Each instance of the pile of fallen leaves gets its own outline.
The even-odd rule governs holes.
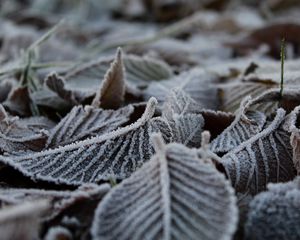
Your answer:
[[[83,1],[59,0],[2,0],[0,4],[0,184],[0,239],[11,240],[127,239],[230,240],[300,239],[300,163],[300,35],[299,0],[236,1],[210,0],[124,0],[120,1],[92,0]]]

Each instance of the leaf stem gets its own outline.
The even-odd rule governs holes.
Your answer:
[[[284,79],[284,69],[285,53],[285,39],[283,38],[281,42],[281,49],[280,53],[281,65],[281,74],[280,91],[280,98],[284,97],[283,96]]]

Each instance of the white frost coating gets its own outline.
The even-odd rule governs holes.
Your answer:
[[[147,56],[143,57],[133,55],[129,55],[124,57],[124,64],[126,71],[128,81],[133,83],[133,84],[141,86],[145,86],[147,85],[152,81],[157,81],[171,78],[174,75],[170,66],[164,62],[160,60],[148,57]]]
[[[162,116],[167,119],[173,131],[174,137],[174,142],[181,143],[189,147],[200,147],[201,138],[201,134],[204,124],[204,120],[201,114],[199,114],[201,108],[194,100],[190,98],[188,94],[181,89],[173,89],[167,98],[163,106]]]
[[[60,147],[29,155],[18,157],[1,157],[0,160],[18,170],[23,174],[30,177],[35,180],[37,179],[59,183],[64,183],[72,185],[76,185],[88,182],[97,182],[101,180],[107,180],[113,177],[123,179],[129,176],[146,161],[148,161],[153,153],[153,149],[150,142],[150,134],[156,132],[161,132],[167,142],[172,141],[172,133],[168,123],[163,118],[152,118],[157,102],[155,98],[151,98],[148,102],[146,109],[141,118],[131,125],[115,130],[109,133]]]
[[[179,88],[176,88],[171,91],[163,105],[162,116],[169,120],[172,120],[174,114],[176,114],[180,116],[191,113],[199,113],[202,109],[186,92]]]
[[[120,127],[124,124],[129,121],[130,116],[134,110],[133,106],[130,105],[123,108],[116,110],[105,110],[96,108],[89,106],[81,107],[83,106],[75,106],[50,132],[47,142],[46,146],[47,148],[51,147],[51,148],[69,144],[74,142],[88,138],[97,135],[103,135],[115,130]]]
[[[287,131],[291,133],[290,139],[290,143],[293,149],[293,161],[298,174],[299,176],[300,174],[300,131],[299,126],[296,126],[299,124],[298,119],[300,119],[300,114],[299,116],[300,110],[300,106],[298,106],[291,112],[287,118],[286,123],[285,121],[284,127]]]
[[[174,114],[173,119],[173,124],[169,123],[172,127],[174,134],[174,142],[182,143],[183,144],[189,147],[200,147],[201,139],[201,134],[203,130],[204,124],[204,120],[201,114],[190,114],[180,115]]]
[[[216,153],[226,153],[238,146],[243,142],[247,140],[261,131],[266,121],[266,117],[263,113],[255,111],[248,111],[250,106],[252,105],[252,101],[251,97],[245,97],[242,102],[239,109],[233,122],[215,139],[213,141],[211,145],[211,150]]]
[[[224,84],[220,86],[220,90],[222,98],[222,111],[228,111],[235,112],[238,107],[239,107],[242,100],[246,96],[251,96],[254,98],[253,100],[257,99],[257,96],[261,96],[270,89],[279,87],[277,83],[270,84],[270,82],[262,80],[258,82],[256,77],[254,80],[238,81],[232,82],[234,83]],[[263,108],[267,112],[273,111],[277,106],[277,102],[270,102],[266,101],[265,104],[256,105],[252,110],[263,111]],[[267,106],[269,108],[264,108]]]
[[[198,158],[196,149],[189,149],[182,145],[174,143],[165,146],[161,146],[162,139],[158,136],[153,136],[158,146],[158,152],[140,169],[110,191],[100,203],[95,213],[91,232],[94,240],[130,240],[149,239],[156,240],[175,239],[230,240],[235,232],[237,221],[237,212],[236,199],[233,189],[223,175],[216,170],[213,165],[209,164]]]
[[[289,146],[289,135],[281,128],[285,115],[285,111],[282,109],[278,109],[275,117],[271,123],[262,131],[241,144],[230,152],[223,156],[221,162],[225,169],[227,174],[231,180],[237,192],[246,193],[248,190],[250,194],[255,194],[266,189],[266,183],[275,182],[288,181],[294,178],[295,174],[295,169],[293,165],[291,153],[292,151],[291,146]]]
[[[151,136],[151,137],[154,144],[155,151],[158,156],[160,172],[161,197],[162,205],[163,210],[164,208],[163,215],[162,223],[163,225],[163,231],[162,238],[166,240],[170,240],[171,238],[170,232],[171,230],[171,214],[170,193],[169,191],[170,187],[170,179],[167,160],[166,157],[166,147],[163,139],[161,135],[162,134],[155,134]]]
[[[0,120],[0,150],[6,154],[15,154],[16,152],[20,152],[41,151],[45,146],[48,136],[48,129],[53,127],[51,121],[46,118],[40,117],[34,117],[21,119],[18,117],[9,117],[2,106],[2,111],[1,115],[2,120]]]

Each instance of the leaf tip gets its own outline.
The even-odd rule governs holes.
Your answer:
[[[165,143],[164,141],[161,133],[153,133],[151,136],[151,140],[153,144],[155,151],[156,152],[163,152],[165,148]]]

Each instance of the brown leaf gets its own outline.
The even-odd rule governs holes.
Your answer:
[[[100,87],[100,88],[97,92],[95,97],[91,105],[95,107],[100,107],[104,109],[116,109],[122,106],[124,102],[125,94],[125,73],[123,61],[122,56],[122,52],[121,48],[119,48],[116,55],[115,59],[111,65],[109,69],[105,75]]]

